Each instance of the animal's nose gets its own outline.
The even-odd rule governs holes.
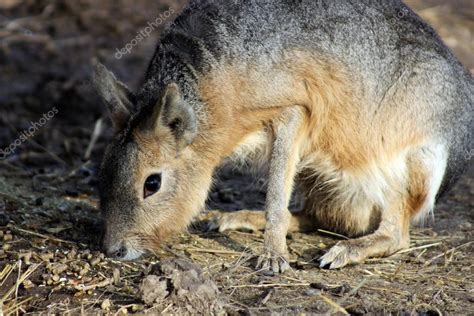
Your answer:
[[[126,245],[122,242],[112,246],[105,250],[108,256],[114,259],[119,260],[123,260],[127,255],[128,251]]]

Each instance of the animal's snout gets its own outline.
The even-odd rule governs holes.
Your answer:
[[[121,242],[108,246],[104,244],[104,250],[108,256],[114,259],[119,260],[125,260],[127,257],[128,251],[127,247],[124,242]]]

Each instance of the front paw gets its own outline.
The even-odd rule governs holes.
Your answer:
[[[259,256],[257,261],[256,268],[259,271],[266,273],[270,272],[277,273],[283,273],[290,268],[289,263],[289,257],[287,253],[280,253],[270,250],[266,250],[263,254]]]

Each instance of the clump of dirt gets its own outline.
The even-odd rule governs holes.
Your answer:
[[[153,273],[145,277],[139,286],[141,297],[144,303],[150,306],[156,306],[161,310],[161,306],[169,306],[168,311],[173,314],[182,314],[211,313],[216,314],[223,311],[222,303],[218,300],[219,292],[217,285],[212,281],[210,277],[204,274],[201,267],[187,260],[181,259],[168,259],[153,267]]]

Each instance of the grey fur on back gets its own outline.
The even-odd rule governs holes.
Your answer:
[[[473,129],[474,81],[472,76],[459,62],[442,42],[434,31],[401,1],[386,0],[197,0],[192,2],[164,34],[148,70],[146,81],[138,97],[139,103],[145,108],[156,102],[159,88],[172,81],[179,82],[188,101],[200,112],[199,96],[195,92],[195,84],[201,74],[232,60],[251,61],[263,66],[278,62],[287,51],[299,48],[318,52],[344,64],[360,85],[359,89],[371,102],[368,109],[374,116],[391,103],[385,101],[393,95],[390,91],[400,91],[416,95],[430,105],[431,111],[420,113],[414,109],[406,109],[407,115],[414,116],[420,124],[428,124],[433,131],[449,148],[450,153],[442,191],[455,181],[467,164],[464,153],[473,148]]]

